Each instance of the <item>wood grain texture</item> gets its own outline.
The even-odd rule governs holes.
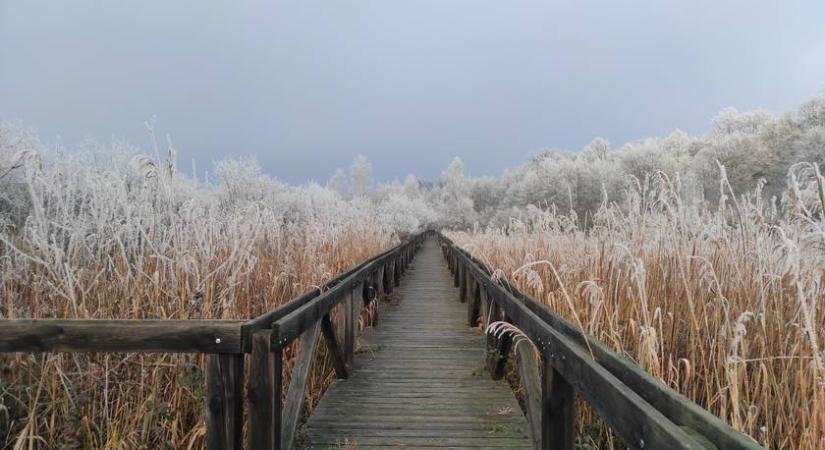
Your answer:
[[[281,448],[288,449],[292,447],[301,416],[303,408],[307,384],[320,334],[320,324],[316,324],[316,326],[305,332],[301,337],[299,354],[293,366],[290,382],[283,408],[282,421],[282,433]]]
[[[10,320],[0,321],[0,352],[149,352],[172,353],[242,353],[242,321],[230,320],[106,320],[84,319],[37,319],[33,320]]]
[[[271,346],[271,332],[267,330],[254,332],[251,338],[252,348],[250,356],[247,395],[248,427],[249,449],[271,450],[280,447],[280,390],[275,385],[280,382],[282,366],[280,349],[273,353]],[[277,435],[275,428],[276,422],[278,426]]]
[[[244,354],[213,354],[207,356],[207,369],[206,373],[207,389],[207,450],[242,450],[243,406],[243,376]]]
[[[522,387],[524,391],[524,403],[526,407],[526,414],[531,430],[531,434],[533,439],[534,447],[538,449],[542,442],[540,439],[542,434],[541,427],[542,420],[541,403],[542,394],[541,387],[541,377],[539,369],[539,364],[534,347],[527,340],[523,340],[515,344],[515,353],[517,357],[518,369]]]
[[[348,442],[360,448],[494,448],[509,449],[532,448],[528,426],[509,386],[504,381],[494,382],[484,373],[484,344],[477,332],[467,327],[466,305],[462,305],[434,239],[428,239],[414,260],[407,267],[392,304],[383,311],[381,325],[364,333],[349,379],[335,381],[322,399],[305,427],[309,447],[324,449]]]
[[[541,425],[542,433],[540,449],[545,450],[573,450],[575,443],[575,420],[576,416],[575,399],[575,392],[573,388],[555,369],[550,358],[542,358],[543,364],[541,387]]]

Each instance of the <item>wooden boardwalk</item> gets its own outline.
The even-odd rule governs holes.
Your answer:
[[[485,348],[483,338],[466,324],[467,306],[460,303],[458,289],[453,287],[452,278],[435,240],[431,238],[426,240],[395,293],[396,301],[382,313],[378,326],[367,331],[362,337],[350,378],[334,381],[305,425],[306,446],[316,449],[356,448],[507,448],[530,448],[529,427],[511,390],[505,381],[492,381],[484,368]]]

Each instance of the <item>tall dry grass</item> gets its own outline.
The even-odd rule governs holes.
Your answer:
[[[4,228],[0,234],[0,318],[211,318],[234,319],[251,318],[266,311],[393,245],[398,239],[366,203],[344,202],[327,190],[310,188],[292,189],[238,177],[235,184],[205,185],[175,175],[173,164],[164,165],[147,158],[91,162],[66,155],[47,165],[36,161],[27,165],[25,183],[31,210],[24,222]],[[0,355],[0,448],[27,449],[79,448],[126,449],[203,448],[205,437],[203,359],[196,355],[130,354],[46,354],[42,355]],[[318,395],[329,376],[330,367],[321,364],[310,384],[310,396]]]
[[[624,353],[656,377],[770,449],[825,449],[825,269],[824,180],[814,165],[799,164],[789,173],[789,186],[780,205],[764,201],[758,191],[735,199],[723,173],[720,182],[722,200],[718,207],[690,201],[681,194],[679,182],[659,174],[643,182],[631,180],[626,205],[602,205],[590,230],[577,229],[578,218],[538,210],[506,227],[447,233],[454,241],[493,268],[502,270],[508,280],[619,352]],[[593,428],[592,412],[586,411],[579,430],[590,436],[581,445],[600,448],[616,447],[605,428]]]

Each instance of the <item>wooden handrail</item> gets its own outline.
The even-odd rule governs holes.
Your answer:
[[[312,288],[283,304],[244,323],[243,328],[243,335],[248,338],[255,332],[261,330],[271,328],[272,324],[320,295],[321,293],[330,289],[371,263],[387,255],[396,251],[401,245],[392,248],[361,263],[349,270],[337,276],[323,284],[321,288]],[[245,339],[245,352],[251,351],[251,338]]]
[[[671,448],[762,449],[755,441],[740,433],[706,410],[660,382],[635,364],[612,351],[597,339],[586,335],[538,302],[510,286],[506,287],[492,281],[490,269],[443,235],[439,234],[443,252],[455,277],[455,284],[464,291],[469,283],[476,285],[485,299],[479,309],[487,313],[498,308],[502,310],[504,318],[527,335],[541,353],[543,366],[540,409],[542,437],[538,442],[540,448],[572,449],[573,435],[572,418],[574,410],[562,411],[566,401],[552,398],[558,394],[569,397],[565,384],[571,386],[596,409],[617,435],[631,448]],[[471,300],[467,308],[477,308]]]
[[[106,320],[84,319],[23,319],[0,321],[0,352],[147,352],[170,353],[242,353],[241,321],[235,320]]]

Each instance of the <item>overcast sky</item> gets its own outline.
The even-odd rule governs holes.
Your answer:
[[[332,1],[62,1],[0,0],[0,119],[18,119],[37,129],[43,139],[73,144],[89,134],[103,141],[119,136],[147,149],[148,145],[142,122],[156,113],[160,133],[171,133],[184,168],[195,157],[201,169],[225,155],[256,155],[267,172],[287,181],[326,180],[337,167],[346,167],[358,152],[371,159],[378,180],[402,179],[408,172],[435,179],[453,156],[463,157],[470,174],[495,174],[545,147],[578,149],[598,135],[616,145],[650,135],[664,135],[677,128],[694,133],[706,131],[715,112],[726,106],[786,111],[825,89],[825,0],[544,1],[418,0]]]

